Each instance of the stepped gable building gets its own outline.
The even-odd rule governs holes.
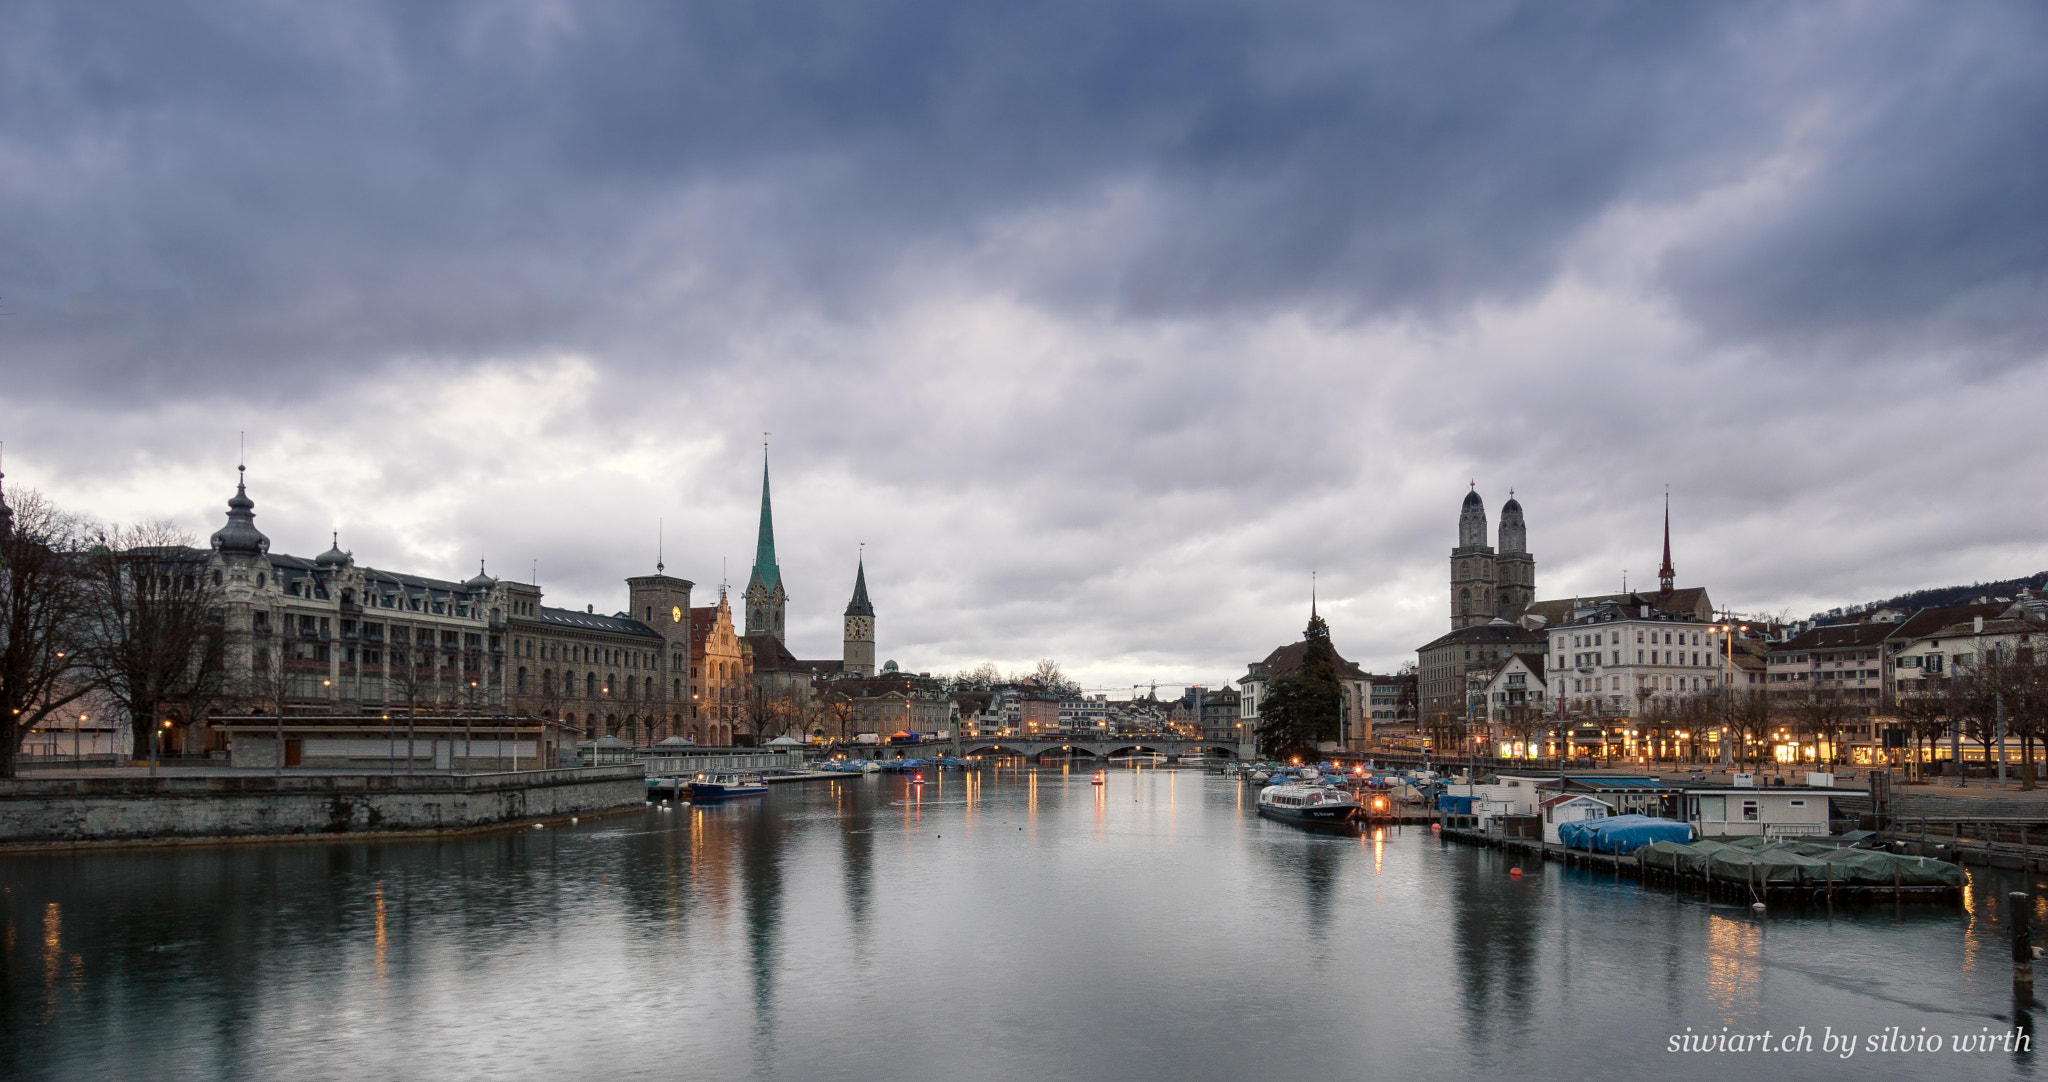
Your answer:
[[[663,573],[627,579],[630,610],[609,615],[545,605],[538,584],[500,581],[483,571],[463,582],[365,567],[335,541],[327,551],[311,559],[272,552],[269,539],[257,527],[244,473],[228,503],[227,521],[193,559],[205,561],[224,604],[233,712],[312,711],[335,714],[499,711],[555,721],[587,738],[610,735],[645,743],[684,732],[690,690],[687,671],[689,582]],[[176,745],[190,752],[220,750],[222,734],[179,730]]]
[[[1483,499],[1476,493],[1476,483],[1463,502],[1460,515],[1458,543],[1451,553],[1450,610],[1453,629],[1483,624],[1495,618],[1515,619],[1534,599],[1535,561],[1527,549],[1527,533],[1522,507],[1512,494],[1502,508],[1498,551],[1487,543],[1487,522]]]
[[[731,746],[735,733],[747,733],[746,716],[752,681],[752,662],[745,643],[734,628],[730,603],[723,588],[716,605],[690,609],[691,635],[690,672],[694,691],[690,707],[693,728],[689,734],[700,742],[717,746]]]

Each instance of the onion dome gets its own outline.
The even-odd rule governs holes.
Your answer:
[[[1522,514],[1522,507],[1516,498],[1512,494],[1502,508],[1502,513],[1503,517]]]
[[[337,568],[346,565],[350,560],[350,554],[340,549],[338,545],[338,531],[333,536],[333,541],[330,549],[323,553],[315,559],[316,564],[324,568]]]
[[[1473,490],[1469,491],[1463,502],[1463,510],[1469,510],[1478,509],[1483,510],[1483,500],[1476,492],[1476,487]]]
[[[246,495],[245,472],[243,467],[238,467],[237,493],[228,501],[228,523],[211,536],[211,547],[222,555],[254,557],[267,554],[270,541],[254,524],[253,501]]]
[[[494,587],[498,582],[495,578],[488,576],[484,569],[484,562],[480,560],[478,574],[465,582],[463,587],[472,592],[484,592]]]

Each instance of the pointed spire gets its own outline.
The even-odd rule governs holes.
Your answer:
[[[848,616],[860,616],[873,617],[875,613],[868,596],[864,574],[864,544],[861,553],[857,560],[857,576],[852,598],[844,614]]]
[[[657,538],[657,574],[665,573],[664,550],[664,529],[665,521],[658,517]]]
[[[757,583],[765,588],[772,590],[779,581],[779,569],[776,559],[773,530],[770,479],[766,445],[764,440],[763,476],[760,515],[757,539],[757,551],[749,584],[749,590]]]
[[[1667,486],[1664,522],[1663,557],[1659,572],[1660,586],[1660,595],[1671,595],[1674,587],[1675,573],[1672,565],[1670,531],[1669,494]]]
[[[1317,608],[1316,585],[1316,579],[1317,573],[1312,570],[1311,575],[1311,613],[1312,619],[1318,615]]]

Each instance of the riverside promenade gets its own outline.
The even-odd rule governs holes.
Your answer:
[[[506,826],[641,806],[645,799],[645,767],[635,764],[484,773],[428,772],[373,772],[287,768],[281,775],[270,770],[209,766],[166,766],[152,775],[146,768],[120,767],[37,772],[31,776],[0,780],[0,851],[92,846],[270,839],[288,840],[401,833],[428,834]]]

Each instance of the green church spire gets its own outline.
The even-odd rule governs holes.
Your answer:
[[[756,558],[752,570],[749,587],[757,584],[771,590],[779,583],[779,568],[776,560],[772,520],[769,469],[764,446],[763,478]]]
[[[779,640],[785,637],[785,611],[787,596],[781,581],[774,546],[769,475],[766,447],[764,442],[763,476],[760,519],[756,557],[745,593],[745,623],[747,635],[771,635]]]

